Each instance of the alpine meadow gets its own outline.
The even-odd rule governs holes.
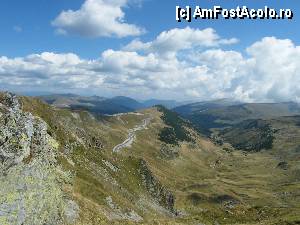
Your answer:
[[[147,0],[26,0],[3,0],[0,5],[0,203],[0,225],[295,225],[300,224],[300,50],[299,27],[300,4],[292,0],[279,1],[275,0],[232,0],[183,0],[169,1]]]

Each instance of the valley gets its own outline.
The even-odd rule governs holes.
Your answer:
[[[1,177],[0,200],[0,224],[18,224],[22,223],[47,224],[73,224],[83,225],[104,224],[178,224],[204,225],[227,224],[254,225],[262,224],[279,225],[299,224],[300,182],[299,148],[300,140],[299,118],[296,114],[298,109],[293,107],[290,114],[285,105],[281,112],[275,111],[277,115],[262,113],[252,110],[250,116],[245,116],[237,110],[220,110],[219,106],[210,109],[202,107],[198,115],[202,124],[209,121],[200,119],[204,113],[213,112],[214,121],[218,126],[206,126],[207,132],[201,132],[194,120],[189,121],[163,106],[158,106],[137,110],[133,113],[121,113],[113,116],[97,113],[92,110],[63,108],[47,104],[38,98],[17,96],[7,93],[0,93],[0,133],[1,163],[4,173]],[[40,199],[33,197],[32,201],[26,200],[26,207],[22,208],[21,196],[45,196]],[[29,128],[27,121],[35,121],[33,136],[27,132]],[[32,213],[40,213],[48,211],[39,218],[32,222]],[[16,146],[25,146],[15,153]],[[30,175],[25,179],[20,171]],[[13,132],[19,134],[18,138],[14,137]],[[50,210],[57,205],[57,210]],[[223,125],[219,126],[220,120]]]

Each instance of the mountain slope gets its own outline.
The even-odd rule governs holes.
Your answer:
[[[242,104],[235,102],[226,101],[225,103],[221,101],[222,102],[209,102],[197,103],[178,107],[173,110],[178,113],[184,117],[192,122],[199,131],[206,135],[210,135],[213,128],[222,128],[236,124],[246,120],[255,119],[267,119],[279,117],[284,116],[291,116],[300,114],[300,105],[296,103],[291,102],[283,103],[246,103]]]
[[[228,99],[218,99],[220,100],[209,101],[199,102],[182,105],[174,108],[173,110],[182,115],[188,115],[190,114],[199,112],[203,112],[207,110],[222,108],[224,107],[238,105],[242,103]]]
[[[0,94],[0,170],[0,224],[55,224],[72,223],[78,216],[78,205],[66,196],[63,190],[63,184],[68,183],[71,178],[67,171],[61,169],[56,160],[57,154],[58,144],[47,132],[47,124],[41,119],[21,110],[21,105],[17,97],[10,94]]]
[[[114,97],[108,100],[106,100],[114,104],[129,108],[135,110],[141,109],[143,108],[147,108],[143,104],[131,98],[126,97],[122,96],[116,96],[118,97]]]
[[[72,203],[66,215],[75,215],[67,222],[71,224],[207,224],[296,224],[300,221],[298,208],[299,196],[299,166],[296,159],[299,157],[298,142],[289,142],[283,134],[290,132],[294,134],[297,141],[299,131],[292,120],[288,126],[287,121],[276,121],[277,129],[283,129],[275,134],[273,152],[258,152],[246,155],[239,151],[229,151],[223,146],[214,145],[209,139],[199,136],[190,124],[176,114],[162,107],[146,109],[138,112],[109,116],[94,115],[86,111],[55,108],[33,98],[22,97],[18,99],[21,111],[32,114],[35,118],[41,118],[46,125],[48,138],[56,142],[56,149],[49,149],[43,153],[44,157],[51,159],[51,154],[55,151],[57,161],[51,167],[69,174],[66,182],[59,182],[59,189]],[[165,128],[176,130],[173,136],[175,143],[159,137]],[[132,137],[131,141],[115,153],[112,149]],[[190,138],[180,138],[181,131]],[[44,144],[36,141],[37,147],[41,148]],[[30,160],[35,161],[37,156],[33,154]],[[281,153],[286,156],[289,151],[289,157],[282,158]],[[8,217],[0,215],[0,221]],[[51,180],[51,176],[45,176],[44,179]],[[31,201],[30,206],[34,207],[36,203]],[[146,118],[150,123],[142,124]],[[8,115],[5,110],[1,115]],[[12,107],[4,103],[7,108]],[[5,194],[1,188],[0,193]],[[1,179],[6,179],[1,174]],[[45,217],[51,219],[51,215]],[[23,160],[22,164],[28,162]],[[58,201],[53,203],[59,205]]]

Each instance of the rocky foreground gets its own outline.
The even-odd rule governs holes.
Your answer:
[[[1,95],[0,108],[0,225],[23,224],[54,224],[71,223],[76,219],[78,207],[75,202],[65,196],[62,187],[62,183],[67,182],[70,178],[67,172],[63,171],[57,163],[56,158],[58,147],[58,143],[47,132],[47,124],[41,119],[21,110],[21,106],[19,101],[15,95],[8,93]]]

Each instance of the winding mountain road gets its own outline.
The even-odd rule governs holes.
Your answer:
[[[136,136],[136,132],[142,130],[146,129],[148,124],[150,123],[151,118],[145,118],[147,119],[143,119],[142,124],[136,126],[132,129],[129,129],[128,136],[126,140],[125,140],[121,143],[117,145],[113,148],[113,152],[120,152],[123,148],[130,147],[134,140]]]

